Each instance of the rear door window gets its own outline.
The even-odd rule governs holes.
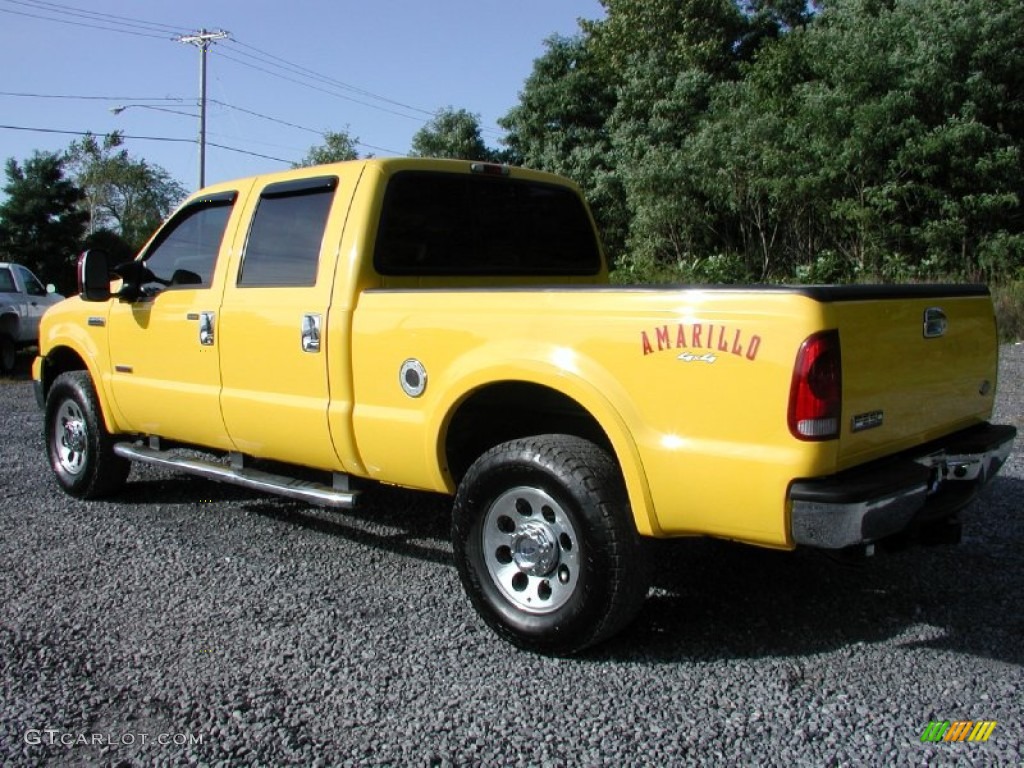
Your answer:
[[[285,182],[268,185],[261,195],[251,226],[237,284],[240,287],[315,286],[322,242],[332,201],[338,181],[336,177],[319,177],[295,182]]]

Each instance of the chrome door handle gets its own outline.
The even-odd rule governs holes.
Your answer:
[[[201,312],[199,315],[199,341],[202,346],[212,346],[215,341],[215,312]]]
[[[307,313],[302,317],[301,332],[301,347],[304,352],[317,353],[320,351],[321,330],[321,315],[317,314]]]

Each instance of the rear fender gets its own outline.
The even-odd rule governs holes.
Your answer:
[[[439,484],[454,493],[456,480],[447,472],[445,455],[448,428],[460,405],[480,389],[499,382],[520,382],[545,387],[572,399],[594,419],[606,435],[623,476],[637,531],[642,535],[658,535],[660,531],[638,449],[627,425],[627,420],[613,402],[628,405],[629,400],[623,396],[616,398],[619,387],[611,377],[598,370],[588,371],[589,366],[582,360],[573,360],[573,371],[539,362],[537,358],[519,361],[507,359],[499,366],[475,367],[472,361],[463,361],[448,372],[447,381],[436,382],[444,391],[426,434],[437,436],[436,452]],[[539,360],[559,358],[538,354]],[[501,356],[488,356],[489,361]]]

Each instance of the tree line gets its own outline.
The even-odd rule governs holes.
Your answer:
[[[498,122],[506,134],[497,149],[482,140],[479,116],[460,108],[445,107],[413,137],[410,155],[498,161],[560,173],[578,181],[589,198],[619,282],[807,282],[969,280],[1024,285],[1024,4],[1017,0],[602,0],[604,19],[581,22],[577,35],[549,37],[513,108]],[[17,194],[34,176],[63,212],[69,236],[116,237],[136,248],[184,190],[160,169],[129,157],[115,135],[101,141],[89,136],[60,157],[38,155],[22,167],[8,160],[8,200],[0,208],[0,249],[51,277],[58,273],[44,261],[63,251],[41,242],[32,253],[12,249],[14,224],[31,231],[31,210],[18,210]],[[296,166],[356,158],[358,140],[345,129],[328,133]],[[57,165],[70,171],[62,186]]]
[[[789,0],[602,0],[606,18],[584,23],[578,36],[551,38],[525,84],[518,105],[501,121],[513,161],[569,175],[583,185],[624,279],[673,279],[716,282],[968,279],[999,282],[1024,277],[1024,225],[1022,153],[1024,134],[1024,5],[1018,0],[831,0],[815,5]]]

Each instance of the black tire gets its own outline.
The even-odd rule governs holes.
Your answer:
[[[634,618],[648,592],[649,578],[619,468],[606,452],[589,441],[567,435],[545,435],[510,441],[487,451],[472,465],[460,484],[454,504],[452,534],[456,565],[464,587],[478,613],[497,634],[523,649],[555,655],[574,654],[615,634]]]
[[[16,365],[17,349],[13,339],[8,333],[0,333],[0,375],[8,375],[12,373]]]
[[[89,374],[84,371],[72,371],[61,374],[54,382],[47,396],[45,412],[45,441],[48,458],[58,484],[69,495],[84,499],[100,498],[113,494],[122,487],[130,471],[130,462],[113,453],[114,442],[106,430],[98,400]]]

